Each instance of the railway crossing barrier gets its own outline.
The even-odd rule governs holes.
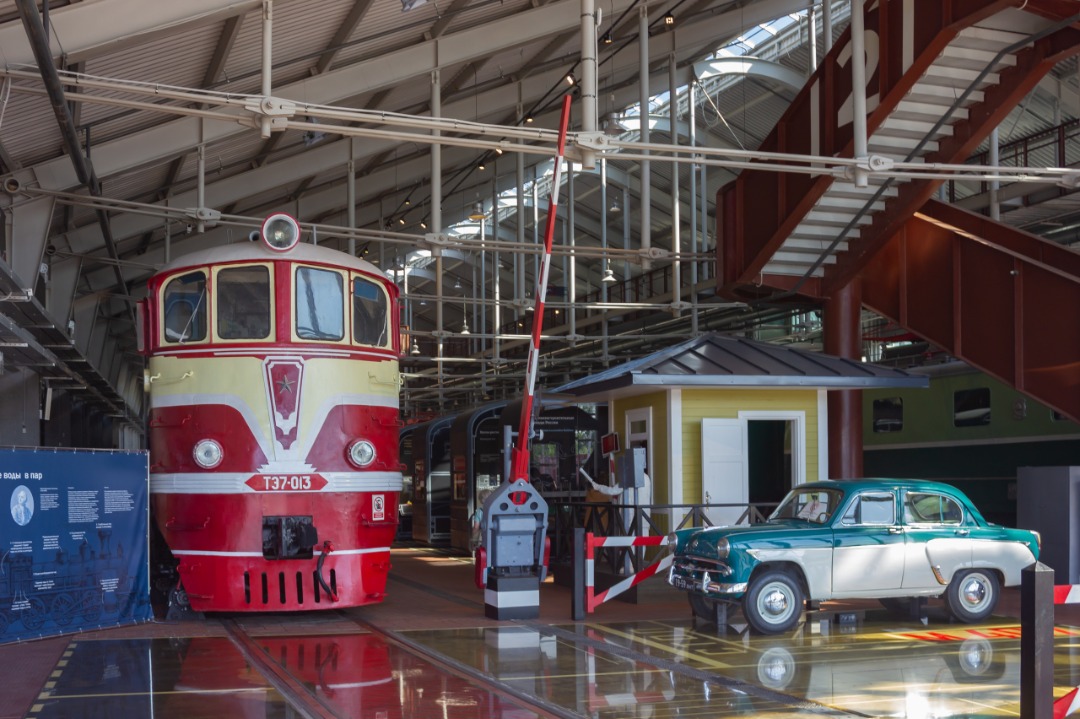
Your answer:
[[[1053,703],[1053,719],[1062,719],[1069,716],[1080,715],[1080,686],[1073,689]],[[1054,585],[1053,590],[1053,605],[1070,604],[1080,604],[1080,585]]]
[[[574,588],[572,600],[572,617],[576,622],[584,619],[585,613],[592,613],[599,605],[632,588],[638,584],[670,567],[674,556],[669,553],[637,572],[626,577],[610,587],[599,592],[595,591],[595,553],[597,548],[624,547],[667,546],[669,542],[668,536],[596,536],[579,528],[575,530],[574,551]]]

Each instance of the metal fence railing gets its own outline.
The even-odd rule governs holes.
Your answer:
[[[723,504],[661,504],[641,505],[549,500],[549,521],[548,534],[551,541],[551,564],[572,563],[574,529],[579,528],[598,536],[624,537],[662,536],[672,531],[689,527],[703,527],[762,523],[775,507],[775,503]],[[635,573],[640,570],[662,550],[654,547],[622,546],[598,549],[595,560],[598,568],[602,565],[613,574]],[[721,514],[730,516],[739,511],[736,521],[713,521]]]

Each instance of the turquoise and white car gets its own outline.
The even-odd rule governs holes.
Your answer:
[[[687,591],[695,613],[705,618],[713,618],[715,602],[739,603],[749,624],[761,633],[779,633],[791,629],[800,620],[805,601],[874,598],[893,611],[905,611],[915,597],[943,597],[950,613],[962,622],[982,621],[994,611],[1002,587],[1020,584],[1021,570],[1038,560],[1040,537],[1035,531],[1008,528],[987,522],[962,492],[947,484],[921,480],[862,479],[821,481],[801,485],[789,493],[764,524],[684,529],[675,532],[670,541],[675,556],[667,579],[672,586]]]

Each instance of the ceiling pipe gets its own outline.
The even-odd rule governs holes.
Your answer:
[[[93,196],[102,198],[101,186],[89,158],[84,154],[78,139],[66,96],[54,64],[45,30],[34,0],[17,0],[18,11],[29,40],[60,129],[64,144],[80,182],[85,185]],[[120,259],[115,244],[107,212],[99,208],[96,213],[106,248],[110,258],[118,263]],[[114,270],[118,285],[126,295],[127,287],[120,266],[116,263]],[[134,309],[129,305],[129,316],[134,322]]]

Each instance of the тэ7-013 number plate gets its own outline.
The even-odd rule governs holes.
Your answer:
[[[327,480],[318,474],[257,474],[248,479],[245,483],[255,491],[281,492],[286,491],[317,491],[323,489],[327,484]]]

